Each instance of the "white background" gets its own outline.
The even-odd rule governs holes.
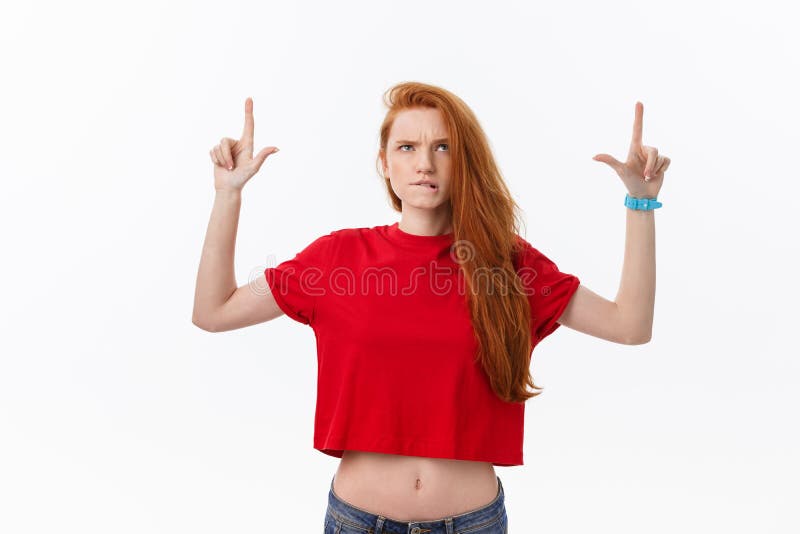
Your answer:
[[[517,2],[285,2],[7,2],[0,12],[2,200],[2,358],[0,362],[0,531],[7,533],[209,533],[320,532],[336,460],[312,449],[316,364],[313,330],[286,317],[227,333],[209,334],[191,324],[195,277],[214,193],[209,149],[224,136],[239,138],[246,97],[254,98],[256,151],[271,144],[280,147],[244,189],[235,263],[239,286],[332,229],[389,224],[397,220],[375,168],[383,92],[395,83],[412,79],[442,86],[462,97],[478,115],[513,195],[525,210],[527,239],[593,290],[613,300],[620,280],[625,232],[624,186],[611,168],[591,158],[602,151],[625,159],[637,100],[644,103],[644,142],[671,158],[657,212],[657,297],[653,341],[641,346],[618,345],[562,328],[534,351],[533,377],[546,392],[526,404],[525,466],[496,469],[505,486],[511,533],[797,532],[800,470],[798,426],[797,275],[798,18],[786,2]]]

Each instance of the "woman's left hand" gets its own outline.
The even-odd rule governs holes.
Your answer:
[[[593,159],[607,164],[615,170],[627,188],[630,196],[638,198],[655,198],[660,190],[663,183],[664,174],[670,163],[670,158],[659,154],[657,148],[642,145],[642,126],[643,106],[642,102],[636,102],[635,115],[632,139],[626,163],[621,162],[607,154],[597,154]]]

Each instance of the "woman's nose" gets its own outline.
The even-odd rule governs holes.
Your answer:
[[[418,171],[423,171],[432,172],[433,169],[431,156],[426,154],[423,152],[418,158],[416,166]]]

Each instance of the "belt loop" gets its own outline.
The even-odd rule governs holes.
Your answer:
[[[445,519],[445,524],[446,534],[454,534],[453,521],[452,517],[448,517],[446,518]]]
[[[378,517],[375,528],[375,533],[373,534],[382,534],[383,532],[383,527],[385,519],[382,515],[378,515]]]

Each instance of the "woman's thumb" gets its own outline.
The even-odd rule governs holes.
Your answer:
[[[279,151],[279,148],[275,147],[268,147],[263,149],[256,155],[255,160],[258,167],[260,167],[268,156],[274,153]]]
[[[593,160],[603,162],[609,165],[616,170],[620,168],[622,164],[617,160],[613,157],[607,154],[597,154],[592,158]]]

